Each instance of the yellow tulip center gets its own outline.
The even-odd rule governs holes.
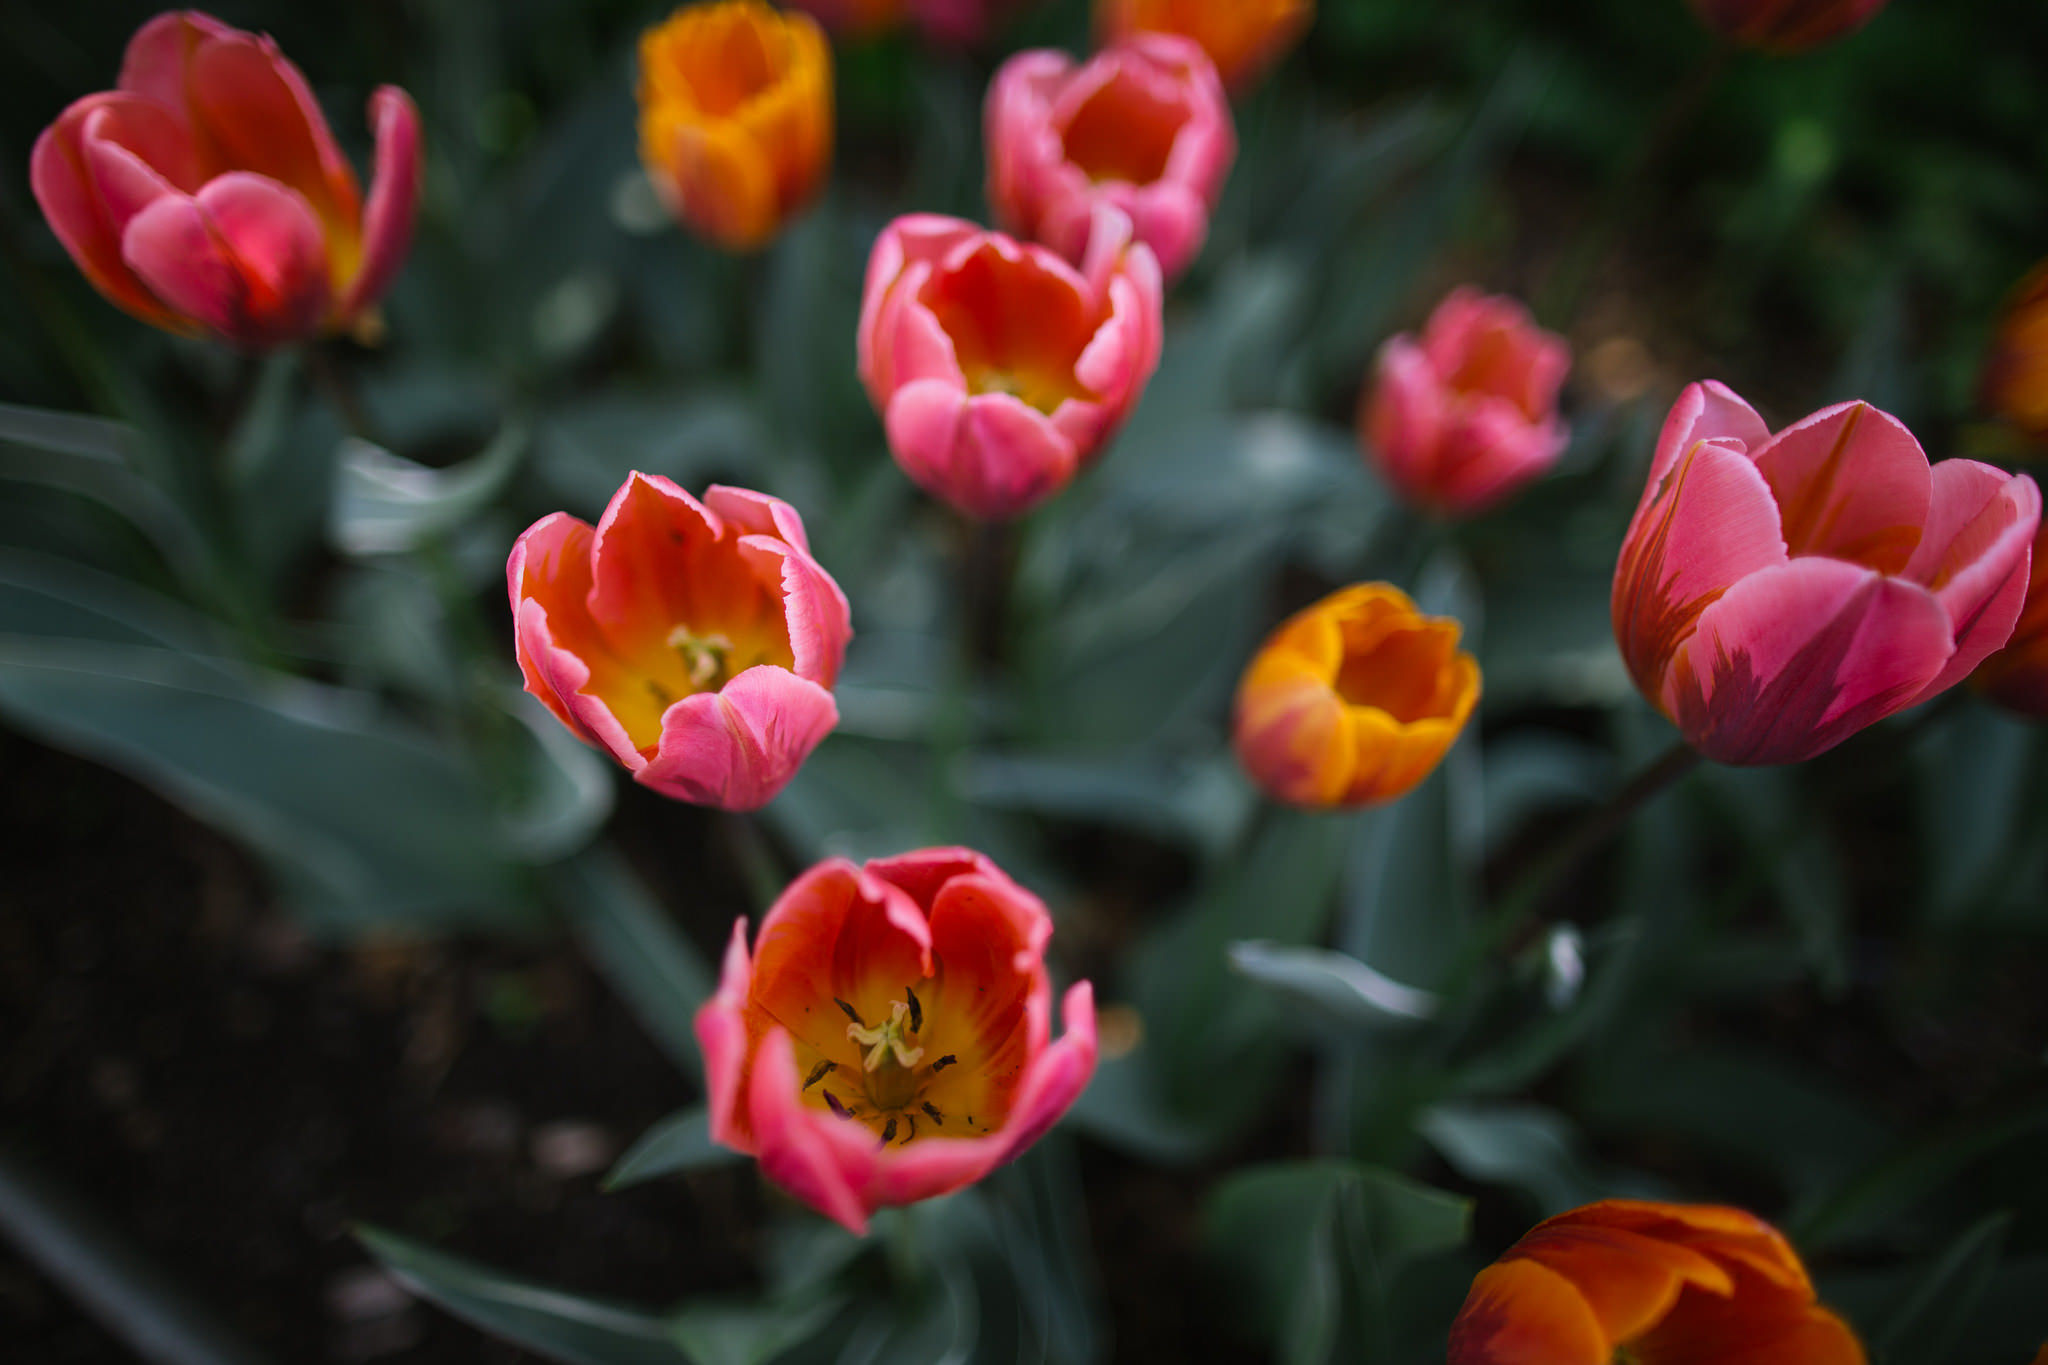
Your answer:
[[[873,1024],[847,1001],[833,1000],[849,1021],[843,1034],[850,1046],[850,1059],[822,1058],[809,1071],[802,1088],[818,1094],[833,1114],[845,1120],[862,1122],[877,1133],[880,1144],[906,1144],[919,1137],[952,1130],[960,1137],[987,1130],[973,1115],[941,1105],[956,1093],[950,1078],[939,1080],[961,1060],[953,1053],[938,1055],[918,1038],[936,1030],[914,988],[905,988],[903,998],[889,1001],[887,1017]]]

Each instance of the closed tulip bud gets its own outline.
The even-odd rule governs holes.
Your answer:
[[[1005,63],[991,84],[984,121],[991,201],[1005,229],[1043,243],[1074,262],[1083,258],[1099,204],[1110,204],[1130,217],[1137,239],[1151,248],[1168,279],[1178,275],[1198,255],[1236,150],[1233,119],[1213,66],[1197,45],[1175,36],[1141,34],[1112,46],[1083,64],[1054,49],[1020,53]]]
[[[31,188],[54,232],[91,283],[109,300],[147,322],[177,333],[208,333],[242,349],[265,349],[345,330],[373,338],[380,326],[373,307],[389,287],[409,246],[422,172],[419,118],[410,98],[396,87],[379,87],[367,106],[376,141],[374,177],[367,205],[303,76],[268,37],[244,32],[194,10],[159,14],[130,38],[115,89],[76,101],[36,141],[31,158]]]
[[[786,503],[745,489],[713,486],[700,502],[664,478],[635,473],[615,495],[596,528],[565,513],[552,513],[519,537],[506,569],[518,654],[527,688],[584,741],[608,752],[642,784],[680,801],[732,810],[759,809],[782,789],[839,718],[831,692],[851,633],[848,605],[836,583],[811,556],[801,519]]]
[[[764,244],[813,198],[828,172],[833,138],[833,88],[829,46],[817,24],[805,15],[783,13],[757,0],[718,0],[681,8],[639,40],[640,155],[652,183],[672,213],[688,228],[722,248],[748,251]]]
[[[1768,1224],[1738,1208],[1612,1199],[1564,1213],[1537,1226],[1476,1278],[1451,1331],[1448,1365],[1605,1365],[1614,1360],[1681,1361],[1718,1365],[1865,1365],[1865,1352],[1846,1323],[1818,1302],[1809,1276],[1790,1244]]]
[[[2048,719],[2048,522],[2044,522],[2032,548],[2030,580],[2021,614],[2008,643],[1981,665],[1972,679],[1977,688],[2000,704],[2027,716]]]
[[[1663,429],[1642,500],[1625,539],[1613,586],[1612,617],[1621,652],[1639,688],[1705,757],[1728,764],[1790,764],[1826,751],[1859,730],[1958,683],[2009,639],[2021,609],[2042,500],[2033,480],[1963,459],[1930,466],[1918,442],[1898,420],[1861,402],[1820,411],[1774,435],[1747,403],[1719,383],[1693,384],[1680,396]]]
[[[920,214],[898,219],[883,232],[870,257],[858,340],[859,370],[899,465],[919,485],[972,517],[996,521],[1020,516],[1064,487],[1104,446],[1135,404],[1158,362],[1162,340],[1163,285],[1153,252],[1132,238],[1128,217],[1104,206],[1079,269],[1049,250],[951,218]]]
[[[1455,620],[1422,616],[1407,595],[1385,583],[1371,583],[1346,588],[1291,617],[1266,641],[1244,674],[1236,694],[1234,744],[1241,764],[1257,784],[1275,799],[1303,807],[1356,807],[1396,800],[1420,784],[1445,757],[1474,711],[1482,688],[1475,658],[1457,648],[1461,628]]]
[[[1360,427],[1366,454],[1380,472],[1408,501],[1444,515],[1467,516],[1486,510],[1552,467],[1567,444],[1569,430],[1556,414],[1556,397],[1571,364],[1566,341],[1536,326],[1525,308],[1515,300],[1461,288],[1446,297],[1430,318],[1419,341],[1408,334],[1397,335],[1383,345],[1362,407]]]
[[[1781,55],[1810,50],[1851,33],[1868,23],[1885,5],[1888,0],[1690,0],[1694,8],[1709,27],[1738,44]]]
[[[1314,18],[1314,0],[1097,0],[1098,27],[1108,42],[1142,32],[1172,34],[1193,40],[1207,52],[1226,86],[1237,92],[1248,88],[1297,43]]]
[[[1995,334],[1983,377],[1983,397],[1987,407],[2039,444],[2048,445],[2048,264],[2041,265],[2022,281],[2006,308]]]
[[[1053,992],[1043,957],[1054,927],[1042,903],[979,853],[951,847],[856,864],[838,858],[819,864],[793,882],[766,915],[749,953],[746,920],[736,923],[717,992],[697,1014],[713,1140],[758,1158],[763,1173],[798,1199],[860,1236],[874,1210],[933,1198],[974,1183],[1024,1152],[1060,1118],[1087,1086],[1097,1063],[1096,1025],[1091,986],[1081,981],[1063,996],[1063,1037],[1051,1039]]]

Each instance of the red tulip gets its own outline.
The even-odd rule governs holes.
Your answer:
[[[1817,413],[1773,435],[1746,402],[1717,382],[1689,386],[1667,418],[1641,504],[1626,537],[1613,586],[1612,617],[1620,649],[1639,688],[1711,760],[1733,764],[1790,763],[1824,752],[1864,727],[1960,682],[2008,640],[2021,609],[2042,500],[2033,480],[1971,461],[1951,459],[1931,468],[1919,444],[1898,420],[1863,403],[1846,403]]]
[[[243,32],[193,10],[161,14],[138,31],[129,42],[116,89],[74,102],[37,140],[31,158],[31,186],[54,232],[92,283],[110,300],[144,320],[176,332],[208,331],[237,346],[259,350],[341,330],[375,331],[374,305],[390,285],[408,248],[422,175],[418,114],[406,93],[388,85],[372,93],[368,109],[376,137],[376,172],[367,206],[302,75],[269,38]]]
[[[1797,1254],[1771,1225],[1735,1208],[1612,1200],[1574,1210],[1540,1224],[1476,1279],[1452,1330],[1448,1365],[1609,1365],[1617,1360],[1647,1365],[1863,1365],[1866,1353],[1843,1321],[1820,1304]]]
[[[877,1208],[918,1202],[971,1184],[1020,1154],[1052,1126],[1087,1086],[1097,1060],[1092,987],[1078,982],[1063,997],[1064,1036],[1051,1039],[1052,988],[1043,957],[1054,926],[1042,903],[978,852],[943,847],[857,865],[839,858],[821,863],[797,879],[767,912],[750,955],[745,919],[735,925],[717,993],[698,1013],[714,1140],[757,1157],[765,1174],[793,1195],[859,1235]]]

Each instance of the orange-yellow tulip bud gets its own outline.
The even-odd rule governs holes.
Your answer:
[[[1098,26],[1108,41],[1139,32],[1173,33],[1193,40],[1208,52],[1225,85],[1240,92],[1255,82],[1297,42],[1314,18],[1314,0],[1098,0]]]
[[[1476,707],[1482,685],[1476,659],[1457,648],[1461,628],[1455,620],[1422,616],[1408,595],[1385,583],[1370,583],[1344,589],[1293,616],[1269,638],[1251,663],[1238,688],[1234,730],[1238,758],[1255,781],[1274,798],[1304,807],[1363,806],[1397,799],[1421,783],[1449,751]]]
[[[833,133],[833,96],[829,48],[821,28],[806,15],[780,12],[758,0],[720,0],[682,8],[640,38],[640,153],[653,184],[674,215],[694,232],[727,249],[748,250],[764,244],[815,194],[828,168]]]
[[[2041,264],[2021,282],[2007,306],[1993,340],[1984,373],[1983,392],[1986,406],[2037,442],[2048,444],[2048,263]]]

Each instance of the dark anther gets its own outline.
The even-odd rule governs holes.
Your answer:
[[[932,1070],[934,1076],[950,1066],[957,1064],[957,1057],[951,1054],[943,1056],[933,1063]]]
[[[848,1119],[852,1117],[851,1113],[841,1101],[830,1091],[824,1091],[823,1095],[833,1113],[841,1119]]]
[[[941,1111],[929,1102],[924,1102],[921,1106],[924,1113],[937,1125],[943,1126],[943,1117]]]
[[[915,1033],[922,1030],[922,1011],[920,1003],[913,990],[906,987],[906,993],[908,1000],[908,1009],[911,1032]]]
[[[859,1013],[848,1003],[842,999],[835,997],[835,1002],[853,1023],[864,1028],[866,1027],[865,1022]]]
[[[893,1116],[887,1121],[881,1137],[881,1144],[885,1146],[895,1139],[898,1129],[898,1120]]]
[[[836,1064],[828,1059],[818,1063],[804,1083],[802,1089],[807,1090],[816,1084],[828,1074],[836,1070]]]
[[[903,1140],[904,1145],[908,1145],[911,1140],[916,1137],[915,1120],[915,1115],[905,1115],[908,1130]]]

